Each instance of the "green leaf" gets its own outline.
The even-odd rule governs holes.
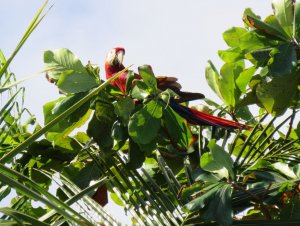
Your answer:
[[[133,100],[129,97],[127,96],[125,97],[120,99],[116,102],[114,104],[114,108],[115,114],[121,118],[124,126],[127,126],[129,122],[130,115],[134,109],[135,107]]]
[[[284,43],[276,48],[275,54],[272,59],[269,63],[269,71],[271,75],[276,76],[284,76],[291,72],[297,65],[297,56],[296,52],[292,43]]]
[[[294,11],[293,2],[290,0],[273,0],[272,2],[272,6],[276,17],[278,21],[287,34],[291,37],[292,37],[293,31],[293,26],[294,14],[293,9]]]
[[[263,105],[268,112],[275,116],[282,115],[290,105],[291,102],[294,98],[297,91],[297,87],[298,81],[297,74],[293,74],[283,77],[277,77],[272,79],[271,81],[261,80],[261,83],[258,84],[256,90],[256,95],[258,99]]]
[[[194,199],[185,205],[184,206],[183,208],[188,211],[193,212],[198,211],[205,207],[205,206],[209,200],[211,200],[220,188],[221,186],[222,188],[222,184],[218,183],[216,183],[211,185],[210,185],[201,190],[204,193],[198,197]]]
[[[87,73],[86,74],[80,73],[77,72],[72,70],[68,70],[61,73],[60,77],[56,84],[57,86],[60,90],[61,91],[65,93],[74,93],[85,92],[90,90],[98,85],[99,85],[95,77]]]
[[[229,63],[235,62],[240,60],[243,59],[244,55],[240,48],[239,47],[235,47],[227,50],[219,50],[218,53],[219,56],[224,62]]]
[[[264,48],[265,44],[258,38],[257,34],[253,31],[249,31],[244,28],[238,27],[232,27],[224,32],[223,34],[223,38],[226,43],[231,47],[235,47],[240,48],[241,51],[245,51],[243,50],[250,51],[256,49]]]
[[[245,28],[239,27],[233,27],[227,30],[223,33],[223,38],[225,42],[226,42],[228,46],[233,47],[239,47],[241,42],[242,37],[246,35],[248,32]]]
[[[63,133],[61,136],[65,136],[69,134],[72,130],[78,127],[79,127],[88,120],[89,116],[91,112],[89,110],[89,103],[86,103],[80,108],[75,111],[66,118],[57,123],[57,124],[50,129],[49,128],[48,132]],[[62,97],[54,101],[47,103],[43,106],[45,124],[49,123],[51,121],[63,112],[65,111],[82,99],[87,94],[85,93],[79,93],[77,94],[71,95],[66,97]],[[49,138],[52,137],[52,141],[55,138],[49,134]]]
[[[214,159],[212,154],[210,153],[204,153],[201,157],[200,161],[200,165],[203,170],[214,173],[220,178],[223,179],[223,178],[227,178],[229,177],[229,173],[227,169],[220,163]]]
[[[246,69],[240,73],[239,77],[236,80],[236,84],[239,89],[242,93],[246,93],[246,89],[248,84],[253,76],[257,69],[255,67],[251,67],[247,69]]]
[[[111,137],[114,139],[114,145],[113,149],[116,150],[120,150],[126,142],[126,141],[128,138],[128,131],[127,127],[123,126],[120,122],[121,121],[115,121],[112,127]]]
[[[271,54],[272,48],[262,48],[264,49],[260,49],[254,50],[252,51],[247,54],[246,53],[246,58],[257,67],[262,67],[266,66],[271,57],[270,52]]]
[[[157,93],[157,84],[155,76],[152,70],[151,66],[147,65],[143,65],[143,66],[138,67],[139,74],[142,78],[145,84],[149,87],[150,91],[151,94]]]
[[[128,93],[132,88],[132,83],[135,78],[136,77],[134,72],[132,70],[128,70],[127,74],[126,83],[126,92]]]
[[[138,80],[135,81],[135,86],[133,88],[131,93],[131,97],[134,99],[142,100],[147,97],[150,93],[149,92],[148,86],[142,81]]]
[[[203,215],[203,219],[207,221],[215,221],[220,225],[231,225],[233,220],[232,217],[233,213],[232,206],[231,197],[233,189],[230,184],[223,184],[214,195],[214,197],[210,202],[209,201],[208,208]]]
[[[100,170],[99,167],[95,161],[93,161],[85,164],[84,165],[82,168],[75,167],[71,165],[68,167],[64,168],[64,170],[63,174],[68,176],[68,178],[74,182],[79,188],[84,189],[88,187],[91,183],[91,182],[96,180],[102,177],[103,175]]]
[[[255,17],[252,16],[254,15],[250,15],[246,12],[244,15],[243,19],[245,23],[249,25],[250,27],[255,28],[259,31],[267,35],[270,35],[275,38],[284,41],[289,41],[290,38],[289,37],[286,33],[279,30],[275,27],[271,25],[266,23]]]
[[[221,100],[223,100],[222,94],[221,94],[219,86],[219,74],[217,70],[211,61],[208,61],[205,71],[205,76],[208,84],[213,91],[218,95]]]
[[[291,169],[287,163],[277,162],[271,165],[273,166],[273,167],[281,173],[292,179],[296,179],[298,178],[295,174],[293,170],[294,169]]]
[[[223,99],[227,106],[231,106],[234,107],[238,101],[241,94],[241,93],[237,86],[236,85],[236,80],[244,69],[243,67],[243,63],[239,62],[235,62],[237,63],[227,63],[222,66],[220,73],[219,86]]]
[[[96,78],[92,75],[88,73],[88,72],[82,64],[80,60],[70,50],[63,48],[52,51],[49,50],[44,52],[44,61],[48,77],[52,80],[57,82],[57,86],[62,92],[69,93],[76,93],[88,91],[98,85]]]
[[[209,142],[208,147],[209,148],[212,155],[212,158],[222,166],[226,168],[232,178],[236,178],[235,177],[232,167],[233,169],[233,161],[230,156],[223,148],[216,144],[216,139],[215,141],[214,139]]]
[[[131,116],[128,127],[129,134],[134,141],[135,142],[139,144],[146,144],[151,142],[157,135],[160,128],[162,113],[162,106],[159,102],[155,100],[151,100],[150,102],[146,104],[143,108],[138,111]]]
[[[116,116],[114,112],[114,107],[110,100],[103,96],[98,96],[95,106],[95,112],[93,117],[91,121],[89,122],[88,127],[87,134],[95,140],[99,146],[101,150],[106,151],[111,151],[111,149],[113,145],[113,140],[111,136],[112,128],[113,124],[116,120]]]
[[[175,112],[173,111],[171,107],[167,106],[169,107],[164,108],[163,121],[164,125],[166,128],[169,136],[172,141],[172,142],[176,143],[179,147],[187,149],[191,144],[193,140],[193,137],[191,132],[187,125],[186,121]]]
[[[294,166],[293,169],[294,174],[299,178],[300,178],[300,165],[298,164]]]
[[[135,169],[140,168],[145,160],[145,153],[140,149],[139,145],[138,145],[131,139],[129,139],[129,158],[127,164],[125,165],[131,169]]]
[[[300,1],[295,1],[294,4],[294,15],[293,30],[293,34],[295,38],[299,43],[300,39]]]
[[[33,217],[23,213],[23,212],[18,211],[10,208],[0,208],[0,212],[2,212],[4,214],[9,216],[18,222],[18,225],[21,225],[26,222],[30,223],[31,225],[42,226],[46,226],[50,224],[44,223]]]

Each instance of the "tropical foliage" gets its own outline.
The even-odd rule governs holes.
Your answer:
[[[172,110],[168,103],[177,95],[171,90],[158,90],[154,73],[148,65],[137,67],[142,80],[135,80],[133,71],[126,68],[109,80],[103,81],[100,77],[100,68],[90,63],[84,65],[77,56],[68,49],[47,50],[43,53],[47,79],[56,85],[62,97],[44,105],[45,126],[41,127],[23,105],[24,88],[18,88],[13,72],[8,72],[8,66],[31,33],[44,17],[42,13],[46,4],[39,11],[17,48],[7,61],[1,52],[1,93],[5,100],[0,109],[1,128],[0,141],[0,200],[12,198],[8,207],[0,208],[2,214],[1,223],[15,225],[113,225],[121,224],[103,209],[109,194],[116,204],[123,206],[132,216],[132,223],[138,225],[193,225],[197,224],[216,225],[254,224],[265,225],[279,224],[294,225],[300,223],[300,121],[299,112],[300,82],[300,68],[298,64],[300,56],[300,2],[289,0],[272,0],[274,13],[263,20],[250,9],[246,9],[243,16],[244,27],[233,27],[222,33],[228,49],[217,52],[224,63],[219,71],[209,60],[205,73],[208,84],[224,104],[217,104],[208,98],[204,99],[205,110],[221,117],[226,117],[246,123],[252,129],[232,131],[214,127],[190,125]],[[126,95],[111,85],[111,81],[127,70],[129,74],[126,84]],[[39,206],[34,208],[33,201],[39,201]]]

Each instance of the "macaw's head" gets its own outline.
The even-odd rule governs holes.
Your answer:
[[[123,64],[122,66],[123,58],[124,54],[125,56],[125,49],[121,47],[117,47],[112,49],[111,49],[107,55],[105,61],[105,67],[109,69],[121,70],[120,69],[120,68],[124,68]]]

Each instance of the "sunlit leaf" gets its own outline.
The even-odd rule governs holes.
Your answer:
[[[244,55],[240,48],[239,47],[235,47],[227,50],[219,50],[218,53],[219,56],[224,62],[229,63],[238,61],[242,59],[243,59]]]
[[[251,67],[247,69],[246,69],[240,73],[239,77],[236,80],[236,84],[239,89],[242,93],[246,93],[246,89],[248,84],[253,76],[257,69],[255,67]]]
[[[68,93],[75,93],[88,91],[98,85],[95,77],[89,74],[78,58],[70,50],[63,48],[52,51],[49,50],[44,52],[44,61],[48,77],[53,80],[57,81],[57,85],[61,91]]]
[[[289,0],[272,0],[272,6],[276,17],[278,21],[287,34],[291,37],[292,37],[293,29],[294,11],[293,13],[294,8],[293,5],[293,1]]]
[[[289,106],[294,97],[297,90],[297,75],[291,74],[293,75],[282,77],[278,77],[274,78],[270,81],[262,80],[260,84],[257,85],[256,94],[258,99],[263,105],[268,112],[274,115],[278,116],[284,113]]]
[[[218,145],[217,145],[215,140],[211,140],[208,145],[209,148],[212,155],[213,160],[215,161],[223,167],[225,167],[228,171],[231,177],[234,178],[235,178],[235,176],[232,168],[233,166],[233,161],[230,156],[223,148]]]
[[[221,94],[222,94],[223,99],[227,106],[235,106],[241,94],[241,93],[239,89],[236,85],[236,80],[244,69],[243,67],[243,63],[239,62],[235,62],[237,63],[227,63],[222,66],[220,73],[219,85]]]
[[[125,98],[120,99],[116,102],[114,104],[114,108],[115,114],[121,118],[124,126],[127,126],[129,122],[130,115],[132,112],[134,108],[134,104],[133,100],[129,97],[125,97]]]
[[[219,98],[223,99],[222,95],[220,91],[219,82],[219,74],[217,70],[211,61],[208,61],[205,71],[205,74],[206,80],[211,89],[219,96]]]
[[[162,113],[162,106],[160,102],[155,100],[151,100],[150,102],[146,104],[143,108],[132,115],[129,122],[128,128],[129,134],[134,141],[139,144],[146,144],[150,142],[156,137],[160,128]]]
[[[142,78],[145,83],[149,88],[151,93],[156,93],[157,91],[157,84],[155,76],[152,70],[151,66],[147,65],[143,65],[138,68],[139,74]]]
[[[293,169],[291,169],[287,163],[285,163],[277,162],[271,165],[277,170],[284,175],[285,175],[292,179],[296,179],[297,177],[294,172]]]
[[[245,23],[249,24],[250,27],[255,28],[264,33],[280,40],[284,41],[288,41],[289,39],[289,38],[286,33],[283,33],[275,27],[262,21],[251,15],[249,15],[246,13],[245,12],[243,19]]]

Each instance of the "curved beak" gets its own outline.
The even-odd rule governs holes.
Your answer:
[[[126,53],[122,50],[119,50],[116,54],[116,58],[115,59],[119,65],[121,65],[123,61],[123,57],[125,54]]]

